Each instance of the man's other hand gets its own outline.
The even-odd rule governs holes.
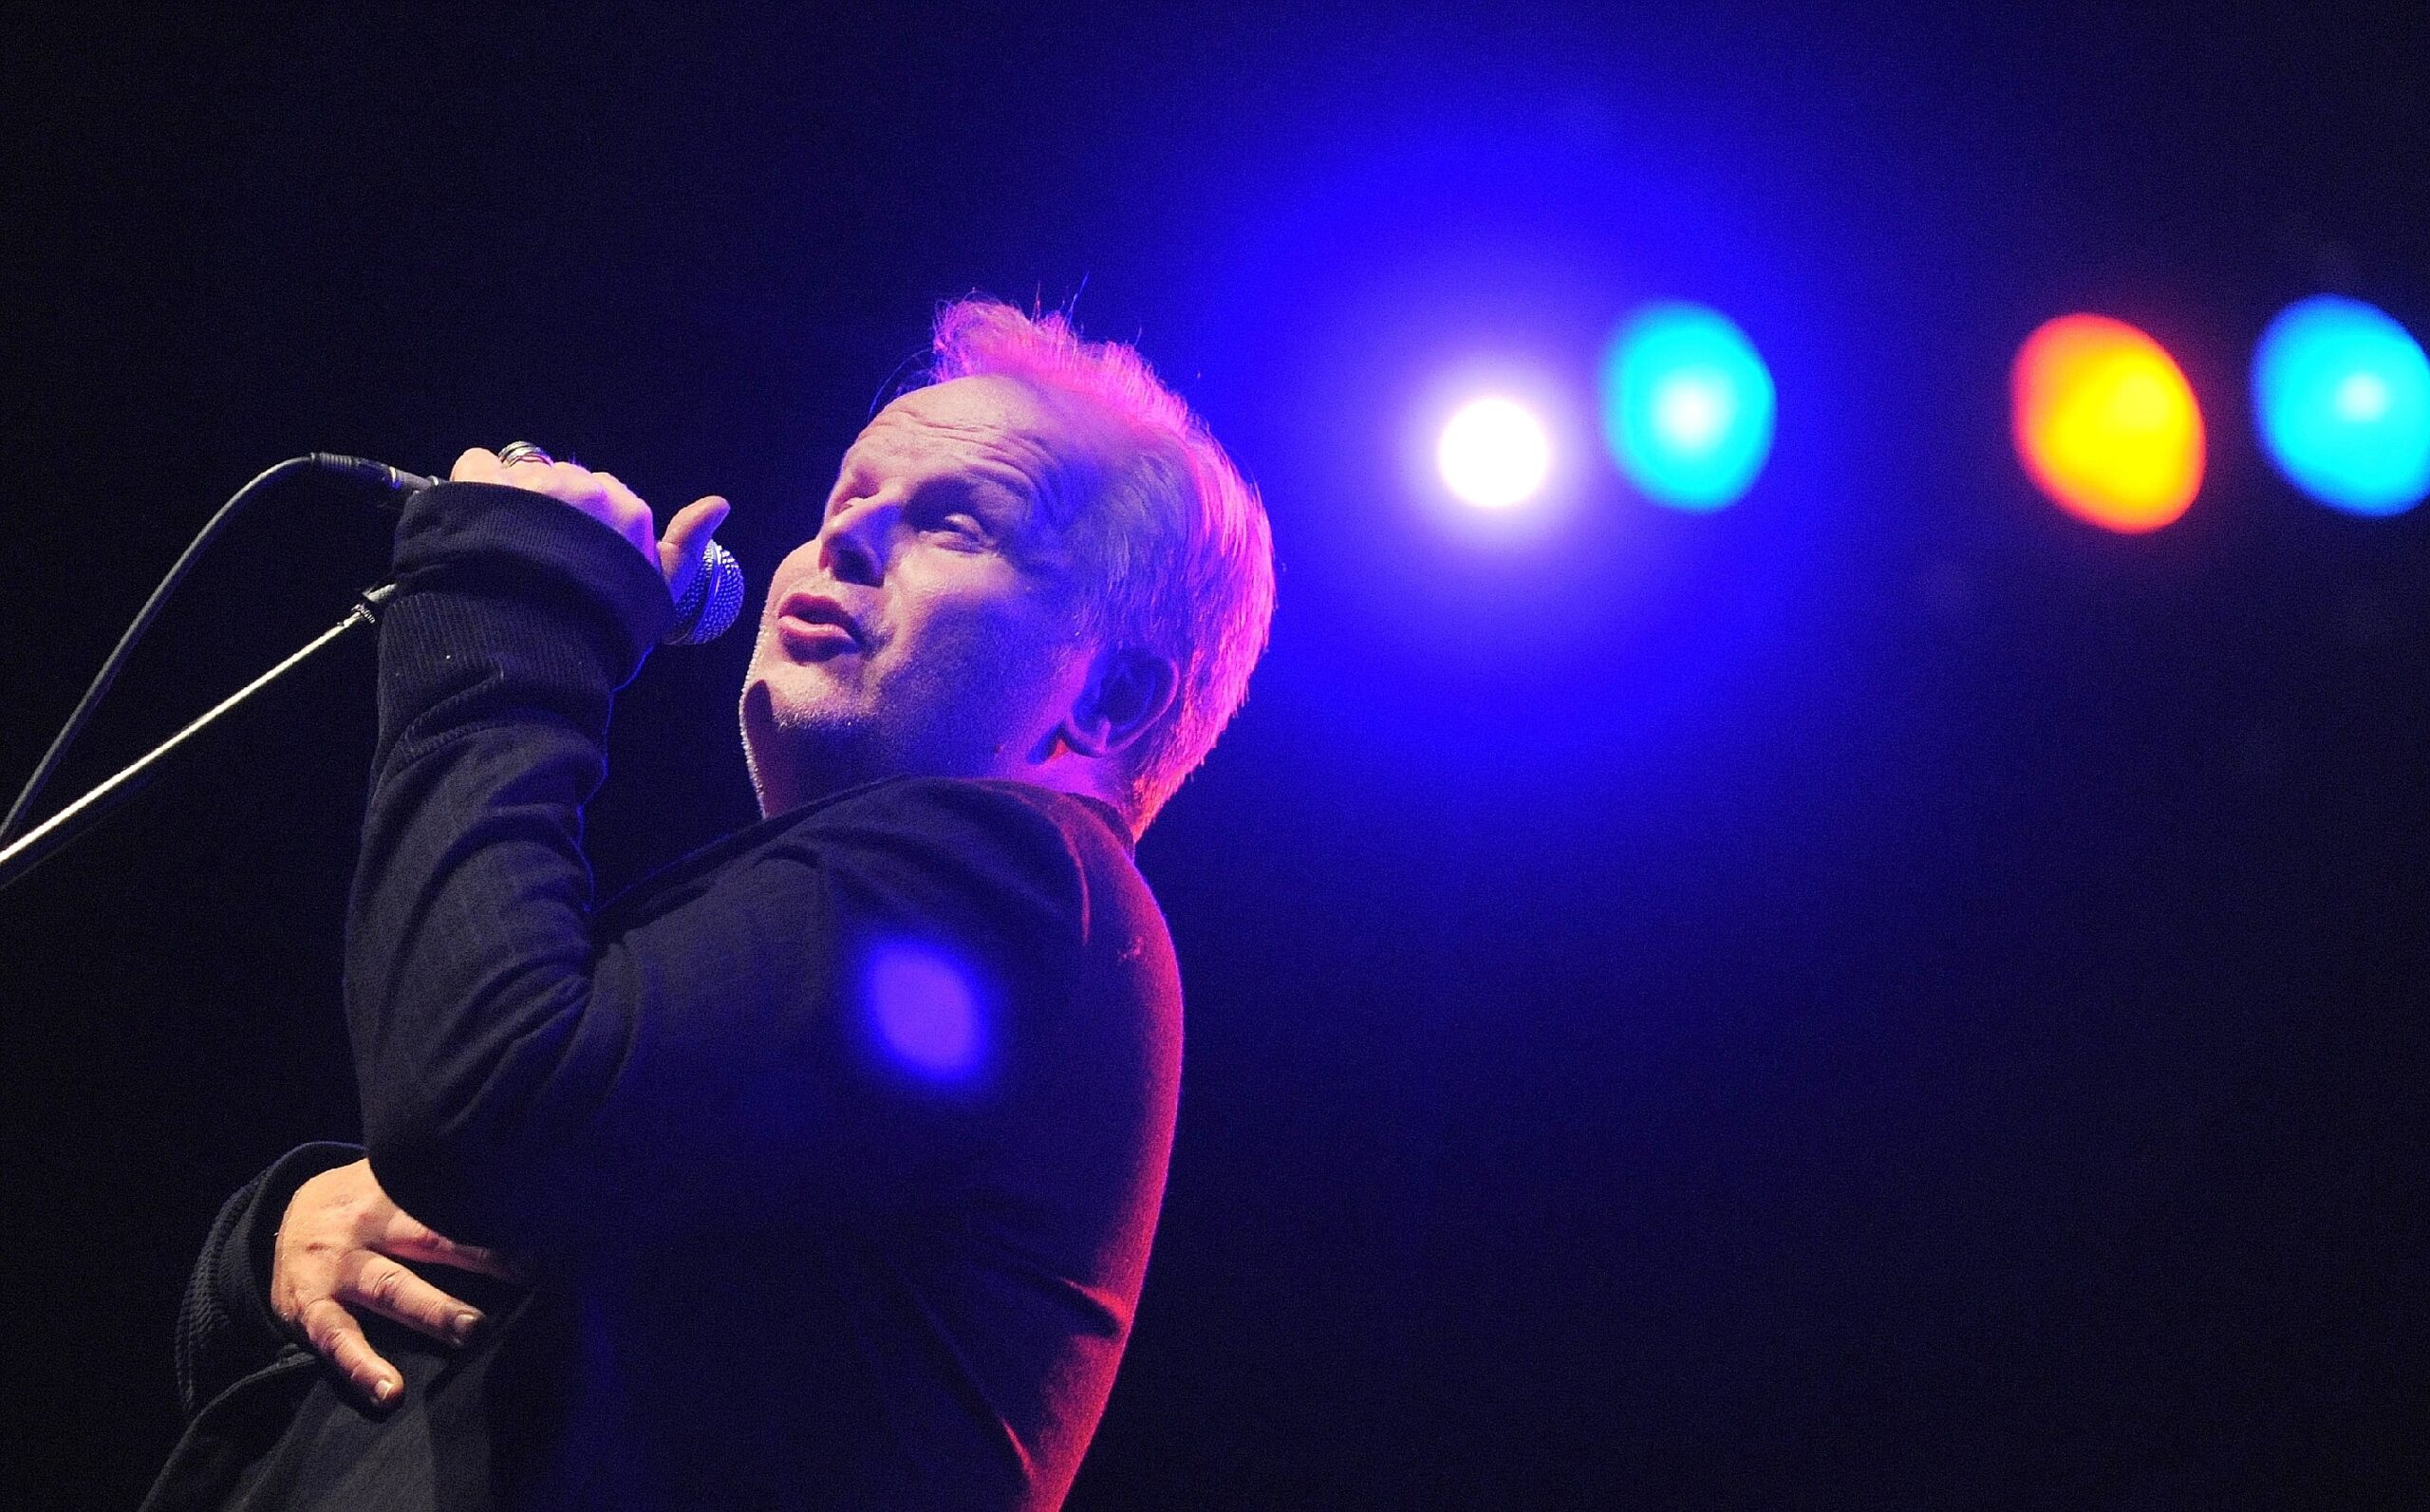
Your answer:
[[[716,495],[702,497],[675,513],[663,538],[656,535],[654,516],[648,505],[610,473],[592,471],[571,462],[521,459],[506,465],[491,451],[475,447],[464,452],[454,463],[449,480],[500,484],[523,489],[563,501],[620,533],[663,572],[672,596],[680,601],[699,570],[711,535],[730,512],[727,500]]]
[[[303,1184],[290,1201],[276,1236],[270,1294],[273,1313],[375,1405],[392,1405],[403,1389],[402,1373],[371,1347],[351,1309],[366,1309],[452,1346],[463,1343],[482,1320],[478,1311],[421,1279],[400,1260],[424,1261],[514,1279],[515,1271],[492,1252],[450,1241],[398,1208],[376,1182],[366,1160],[325,1171]]]

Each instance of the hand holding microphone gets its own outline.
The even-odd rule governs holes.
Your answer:
[[[677,604],[677,617],[664,644],[690,644],[712,639],[731,625],[742,604],[742,580],[738,563],[710,537],[731,510],[725,498],[710,495],[684,507],[670,520],[663,537],[656,534],[655,517],[648,505],[611,474],[555,459],[533,443],[517,441],[495,453],[480,448],[468,449],[454,462],[449,480],[501,484],[541,494],[570,505],[619,533],[660,569]]]

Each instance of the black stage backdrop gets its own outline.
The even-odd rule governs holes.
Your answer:
[[[942,299],[975,288],[1076,308],[1093,333],[1135,339],[1210,416],[1269,494],[1285,568],[1273,653],[1241,722],[1143,849],[1182,947],[1193,1016],[1179,1153],[1139,1332],[1073,1507],[2388,1506],[2420,1494],[2430,1425],[2422,1293],[2430,514],[2360,522],[2305,503],[2269,471],[2245,415],[2243,363],[2276,307],[2325,288],[2361,295],[2430,332],[2430,65],[2420,7],[1879,7],[1720,6],[1113,8],[253,7],[237,16],[84,8],[9,22],[0,498],[0,772],[12,788],[155,577],[216,502],[269,461],[322,448],[441,470],[459,448],[525,437],[619,472],[662,505],[721,490],[757,587]],[[0,899],[9,1269],[5,1503],[127,1506],[175,1436],[168,1331],[185,1265],[222,1193],[291,1143],[354,1128],[336,999],[339,923],[368,748],[367,644],[348,645],[245,714],[98,833]],[[1435,377],[1481,355],[1530,362],[1579,401],[1610,322],[1651,294],[1729,308],[1770,356],[1784,405],[1774,462],[1745,504],[1698,520],[1629,500],[1587,454],[1548,540],[1492,550],[1435,530],[1405,456]],[[2037,321],[2074,308],[2135,319],[2176,350],[2207,404],[2212,476],[2188,518],[2150,538],[2103,535],[2041,503],[2007,454],[2005,364]],[[386,518],[340,488],[300,485],[261,506],[171,609],[55,794],[63,799],[326,624],[382,569]],[[591,828],[608,887],[748,816],[730,718],[742,638],[655,660],[619,710],[615,769]]]

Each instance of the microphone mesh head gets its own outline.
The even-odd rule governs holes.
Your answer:
[[[720,543],[709,541],[701,568],[676,608],[675,620],[662,639],[662,644],[675,645],[702,644],[724,633],[737,620],[744,595],[744,577],[738,563]]]

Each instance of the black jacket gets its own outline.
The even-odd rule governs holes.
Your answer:
[[[459,1357],[387,1330],[409,1392],[384,1418],[360,1410],[308,1359],[282,1366],[256,1291],[293,1165],[233,1205],[197,1279],[228,1335],[181,1341],[199,1418],[154,1501],[167,1506],[1050,1507],[1060,1502],[1105,1401],[1140,1288],[1169,1148],[1179,1073],[1180,995],[1168,934],[1111,808],[1019,784],[897,778],[849,792],[732,835],[594,914],[579,812],[602,777],[608,706],[668,617],[664,584],[627,543],[568,508],[513,489],[450,484],[417,497],[399,529],[399,595],[383,619],[380,746],[349,923],[346,999],[372,1167],[397,1203],[451,1238],[537,1257],[533,1291],[484,1298],[497,1321]]]

